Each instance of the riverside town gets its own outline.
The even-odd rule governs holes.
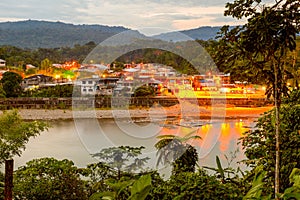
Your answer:
[[[219,0],[201,1],[197,0],[181,1],[81,1],[77,0],[43,1],[32,0],[28,1],[2,0],[0,16],[0,199],[9,200],[211,200],[300,200],[300,0]]]

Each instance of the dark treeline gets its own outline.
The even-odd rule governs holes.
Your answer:
[[[83,63],[88,55],[89,55],[96,46],[95,42],[92,41],[83,45],[76,44],[73,48],[68,47],[54,48],[39,48],[34,50],[26,49],[22,49],[17,47],[11,46],[4,46],[0,47],[0,58],[6,60],[7,66],[10,67],[22,67],[27,64],[31,64],[37,67],[41,68],[41,61],[45,59],[49,59],[53,63],[63,63],[69,61],[75,60],[79,63]],[[171,66],[178,71],[185,74],[195,74],[199,73],[187,60],[171,52],[169,52],[159,49],[141,49],[129,52],[115,60],[113,64],[120,68],[126,63],[159,63]],[[199,67],[204,68],[211,69],[213,65],[210,58],[206,55],[205,57],[200,55],[196,59],[200,60],[204,65]],[[209,42],[203,41],[198,41],[200,45],[205,47],[209,46]],[[119,48],[118,46],[114,47],[106,47],[105,51],[109,52]],[[178,42],[178,47],[183,47],[189,42]],[[192,54],[194,49],[190,49],[187,51],[191,51]],[[205,59],[204,63],[202,60]]]
[[[7,66],[18,67],[28,64],[31,64],[37,67],[41,67],[41,61],[47,58],[53,62],[51,63],[63,63],[67,61],[76,60],[82,62],[86,56],[96,45],[94,42],[90,42],[83,45],[76,45],[72,48],[68,47],[54,48],[39,48],[35,50],[25,49],[20,48],[12,46],[4,46],[0,47],[0,58],[6,60]]]
[[[168,65],[172,67],[180,73],[192,75],[193,74],[201,74],[210,71],[215,73],[222,72],[231,74],[231,80],[247,81],[251,83],[264,84],[265,80],[262,74],[256,74],[250,70],[244,70],[243,65],[244,61],[240,58],[236,58],[237,62],[233,64],[230,62],[226,62],[226,58],[222,57],[222,52],[220,48],[220,42],[216,40],[211,40],[207,41],[201,40],[196,40],[199,44],[199,48],[189,48],[189,46],[192,41],[178,42],[174,43],[168,42],[161,42],[165,45],[175,45],[187,54],[193,56],[189,61],[176,54],[160,49],[148,48],[131,51],[119,57],[110,64],[113,65],[118,69],[122,69],[125,63],[158,63]],[[28,49],[24,49],[12,46],[0,46],[0,59],[6,60],[7,66],[22,69],[27,64],[31,64],[39,68],[41,67],[41,62],[45,59],[49,59],[53,63],[62,63],[75,60],[79,63],[87,63],[86,59],[88,56],[97,46],[96,42],[91,41],[83,45],[76,44],[72,47],[50,48],[39,48],[34,50]],[[299,59],[300,57],[300,51],[297,51],[295,55],[288,55],[286,60],[288,79],[296,78],[299,71],[294,69],[299,69],[300,65]],[[113,47],[102,47],[102,52],[110,52],[123,47],[117,46]],[[190,61],[200,63],[199,66],[193,66]],[[289,70],[288,66],[293,64],[294,66],[293,70]],[[300,45],[300,40],[298,36],[297,43],[297,49]],[[201,52],[196,56],[193,55],[198,52]],[[229,54],[224,52],[224,56]],[[103,62],[103,60],[99,60],[99,63]]]

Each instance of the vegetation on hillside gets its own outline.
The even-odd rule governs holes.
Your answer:
[[[123,31],[128,31],[129,29],[122,27],[113,27],[98,25],[80,25],[68,24],[60,22],[53,22],[30,20],[25,21],[0,23],[0,39],[0,45],[8,45],[15,46],[21,48],[27,49],[48,48],[73,47],[76,44],[83,45],[91,41],[95,41],[97,44],[108,38],[114,35]]]

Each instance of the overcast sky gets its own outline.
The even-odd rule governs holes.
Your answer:
[[[29,19],[34,20],[59,21],[67,23],[80,24],[97,24],[113,26],[122,26],[136,30],[149,35],[154,33],[188,29],[196,28],[202,26],[235,25],[244,23],[232,18],[223,16],[226,2],[233,2],[233,0],[150,0],[63,0],[0,0],[0,22],[27,20]]]

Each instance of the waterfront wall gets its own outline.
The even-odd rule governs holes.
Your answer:
[[[140,98],[134,97],[130,98],[120,97],[116,97],[112,98],[108,97],[74,97],[72,98],[10,98],[0,99],[0,109],[4,110],[16,108],[21,109],[65,109],[76,108],[80,109],[87,108],[125,108],[129,106],[142,107],[149,107],[160,104],[162,106],[168,107],[184,102],[188,102],[202,106],[217,106],[226,104],[226,106],[249,107],[256,107],[272,105],[273,102],[264,98],[200,98],[197,99],[193,98],[189,98],[179,99],[172,97],[148,97]]]

